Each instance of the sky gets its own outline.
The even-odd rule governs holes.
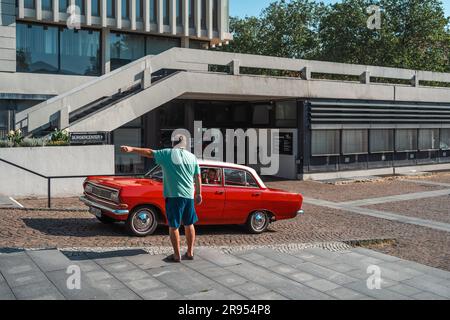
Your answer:
[[[251,16],[258,16],[262,9],[266,8],[271,2],[274,2],[274,0],[230,0],[230,12],[231,16],[245,17],[246,15]],[[442,0],[446,11],[446,15],[450,17],[450,0]],[[333,3],[338,1],[332,0],[323,0],[324,3]]]

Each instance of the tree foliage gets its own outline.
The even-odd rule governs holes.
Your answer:
[[[231,18],[230,27],[235,39],[223,49],[227,51],[284,57],[322,60],[340,62],[398,67],[439,71],[450,71],[450,19],[445,16],[442,2],[437,0],[346,0],[330,5],[308,0],[280,0],[269,5],[259,17]],[[371,5],[376,5],[382,8],[381,30],[367,28],[368,14],[366,10]]]

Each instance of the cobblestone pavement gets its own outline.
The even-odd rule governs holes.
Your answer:
[[[247,234],[242,226],[232,226],[198,227],[198,242],[199,246],[233,247],[304,244],[332,242],[361,243],[378,251],[437,268],[450,270],[450,237],[448,232],[436,230],[430,228],[358,214],[344,209],[324,207],[313,204],[305,204],[306,215],[289,221],[282,221],[272,224],[268,232],[257,236]],[[101,224],[87,212],[63,211],[29,211],[9,209],[2,209],[0,213],[0,248],[69,248],[74,247],[99,248],[145,248],[167,246],[168,242],[166,228],[159,228],[155,235],[143,239],[127,237],[121,224],[109,226]],[[269,182],[269,186],[303,193],[308,196],[319,199],[326,199],[340,202],[351,201],[395,195],[444,190],[445,186],[428,185],[405,180],[388,180],[383,182],[376,182],[341,185],[332,185],[313,182],[279,181]],[[442,196],[417,200],[399,201],[377,204],[376,210],[387,210],[404,216],[413,215],[431,221],[435,220],[447,222],[449,211],[441,208],[448,208],[448,197]],[[53,203],[70,207],[78,203],[75,199],[64,199]],[[403,208],[417,208],[426,207],[428,203],[428,212],[421,214],[420,209],[408,210]],[[422,181],[435,181],[437,177],[425,177]],[[390,241],[373,241],[381,239]]]
[[[69,254],[56,250],[29,251],[0,254],[0,300],[10,299],[83,300],[106,300],[110,299],[133,300],[145,299],[152,300],[178,299],[191,300],[328,300],[336,299],[345,300],[450,300],[450,272],[440,270],[361,248],[333,252],[317,248],[308,248],[300,251],[282,253],[266,248],[227,254],[211,248],[198,248],[195,261],[185,261],[180,264],[169,264],[163,260],[165,256],[148,254],[141,250],[132,250],[109,252],[80,252]],[[379,272],[379,286],[375,280],[372,268]],[[73,279],[78,275],[72,271],[79,269],[79,287]]]
[[[450,223],[450,196],[446,196],[429,198],[427,199],[422,199],[379,204],[367,206],[367,208],[384,211],[393,212],[404,215],[409,216],[443,222],[446,223]]]

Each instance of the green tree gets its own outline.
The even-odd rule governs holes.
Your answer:
[[[449,19],[445,17],[442,3],[437,0],[382,0],[378,1],[358,0],[345,0],[341,3],[334,4],[323,18],[319,30],[321,49],[318,58],[322,60],[398,67],[442,71],[449,71],[449,62],[450,34],[448,28]],[[382,24],[380,30],[370,30],[366,25],[368,15],[365,9],[372,4],[382,7]]]
[[[231,31],[234,35],[234,40],[222,50],[271,56],[311,59],[339,62],[397,67],[438,71],[450,71],[450,19],[445,16],[442,2],[438,0],[347,0],[331,5],[308,0],[296,0],[288,1],[282,0],[271,3],[259,17],[232,18],[230,25]],[[382,23],[380,31],[367,28],[368,14],[366,10],[371,5],[378,5],[382,10]]]

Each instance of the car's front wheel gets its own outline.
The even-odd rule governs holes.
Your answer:
[[[260,234],[266,231],[268,227],[270,222],[270,218],[266,211],[257,211],[255,212],[254,212],[249,216],[246,224],[248,229],[250,233],[256,234]]]
[[[140,237],[144,237],[153,234],[158,226],[157,215],[155,208],[148,206],[143,206],[135,209],[130,213],[125,225],[127,230],[130,235]]]

